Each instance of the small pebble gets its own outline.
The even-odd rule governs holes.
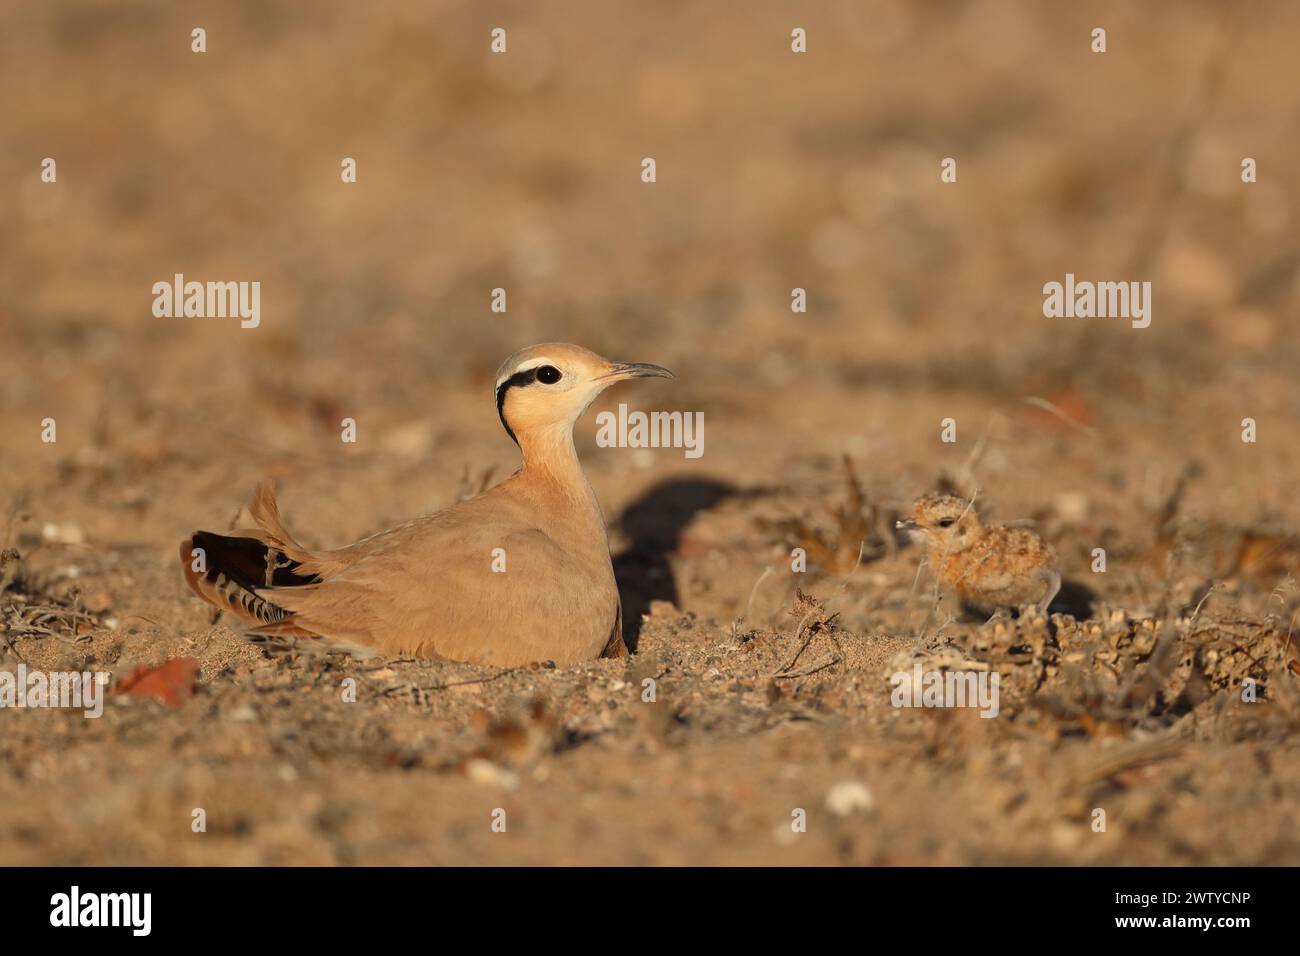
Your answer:
[[[868,813],[874,808],[874,799],[869,789],[859,781],[844,781],[835,785],[828,791],[825,801],[827,809],[837,816],[845,817],[855,813]]]

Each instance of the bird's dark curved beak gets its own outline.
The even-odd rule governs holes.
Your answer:
[[[611,382],[634,378],[657,377],[671,379],[676,378],[671,371],[657,365],[642,363],[617,363],[612,365],[609,372],[599,377],[598,381],[607,381]]]

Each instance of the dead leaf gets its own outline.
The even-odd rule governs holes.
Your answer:
[[[191,658],[179,658],[168,661],[159,667],[141,666],[119,680],[116,692],[155,699],[170,707],[178,708],[193,695],[200,667],[199,661]]]

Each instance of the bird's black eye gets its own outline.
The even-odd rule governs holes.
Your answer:
[[[538,368],[536,374],[537,380],[544,384],[553,384],[559,381],[562,376],[561,372],[553,366],[545,365]]]
[[[939,527],[946,528],[951,526],[955,523],[955,519],[951,517],[945,517],[940,519],[937,523]]]

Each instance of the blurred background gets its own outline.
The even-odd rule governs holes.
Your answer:
[[[224,496],[273,465],[346,498],[353,530],[437,498],[465,465],[510,467],[512,448],[494,423],[490,373],[517,346],[557,339],[678,370],[679,383],[644,400],[707,413],[708,452],[694,467],[767,479],[810,452],[869,456],[869,478],[910,495],[909,458],[969,452],[937,445],[938,419],[956,417],[972,441],[998,406],[1023,419],[1022,398],[1034,394],[1086,417],[1103,435],[1080,465],[1144,475],[1161,455],[1197,455],[1225,466],[1196,491],[1202,507],[1288,509],[1300,394],[1296,391],[1297,201],[1288,176],[1300,132],[1300,96],[1291,49],[1300,16],[1293,4],[972,2],[648,3],[631,10],[598,3],[325,2],[7,4],[0,16],[0,110],[5,118],[0,273],[0,482],[83,498],[97,475],[96,505],[146,509],[129,533],[173,537],[197,519],[174,491],[197,479]],[[1072,272],[1081,279],[1153,281],[1153,325],[1044,319],[1041,286]],[[262,282],[262,326],[245,331],[232,321],[154,318],[152,284],[180,272],[190,279]],[[1242,449],[1239,421],[1260,421],[1260,445]],[[58,446],[39,445],[39,419],[58,419]],[[359,420],[358,446],[337,441],[343,415]],[[942,158],[958,159],[958,183],[939,183]],[[491,55],[489,32],[505,27],[509,53]],[[790,53],[792,27],[807,29],[809,53]],[[1089,51],[1093,26],[1108,29],[1108,53]],[[1240,182],[1242,157],[1258,160],[1259,183]],[[58,184],[40,182],[42,158],[58,160]],[[342,158],[358,160],[358,183],[340,182]],[[492,288],[507,289],[508,313],[489,311]],[[793,287],[807,289],[808,313],[790,312]],[[193,26],[207,30],[207,53],[189,51]],[[655,158],[659,182],[642,184],[640,161]]]

